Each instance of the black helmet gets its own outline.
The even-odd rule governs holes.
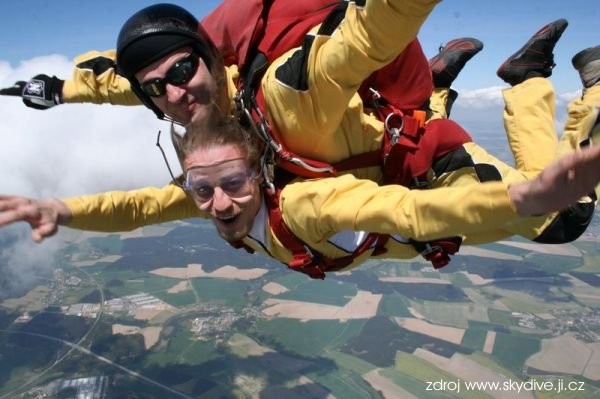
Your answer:
[[[155,112],[160,119],[164,118],[164,113],[155,106],[149,97],[144,94],[139,87],[139,82],[134,78],[135,73],[173,51],[185,46],[191,46],[202,59],[212,74],[215,61],[220,58],[217,48],[194,16],[182,7],[171,4],[162,3],[147,7],[137,12],[126,21],[120,31],[117,41],[117,65],[120,73],[130,81],[133,91],[145,104]]]

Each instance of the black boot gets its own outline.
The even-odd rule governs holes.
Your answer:
[[[440,88],[449,88],[454,80],[468,61],[483,48],[483,43],[477,39],[471,38],[459,38],[448,42],[445,46],[441,47],[439,53],[428,61],[429,63],[435,87]]]
[[[505,61],[498,69],[497,74],[501,79],[513,86],[533,77],[547,77],[551,76],[554,65],[553,49],[569,23],[564,19],[560,19],[546,25],[533,35],[525,45]]]

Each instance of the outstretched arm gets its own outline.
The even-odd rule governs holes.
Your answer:
[[[470,235],[500,229],[525,217],[544,214],[564,209],[592,191],[600,181],[600,146],[594,146],[561,159],[550,165],[533,180],[508,186],[499,180],[475,185],[437,188],[428,190],[410,190],[403,186],[393,185],[379,186],[370,180],[363,180],[347,175],[335,178],[310,180],[291,184],[285,187],[281,196],[281,206],[285,221],[299,238],[313,242],[319,242],[341,231],[365,231],[399,235],[417,240],[427,240],[456,235]]]
[[[107,232],[118,232],[129,231],[142,226],[196,217],[207,217],[204,213],[200,212],[191,198],[179,187],[173,184],[160,188],[149,187],[131,191],[116,191],[77,197],[62,200],[52,199],[36,200],[19,196],[0,195],[0,228],[16,222],[28,222],[32,229],[32,238],[36,243],[56,233],[59,225],[64,225],[71,228],[90,231]]]
[[[91,51],[76,57],[72,78],[65,80],[56,77],[43,74],[37,75],[28,81],[17,81],[13,86],[0,89],[0,95],[7,95],[21,97],[24,103],[29,107],[44,110],[63,103],[94,103],[98,104],[107,103],[115,105],[140,105],[141,102],[132,91],[128,80],[118,73],[115,62],[115,50],[110,50],[102,52]]]
[[[6,226],[13,223],[20,222],[28,222],[32,230],[31,236],[34,242],[40,242],[44,239],[53,235],[57,232],[59,225],[67,224],[70,220],[72,215],[71,212],[64,202],[56,199],[35,200],[19,196],[0,196],[0,227]]]

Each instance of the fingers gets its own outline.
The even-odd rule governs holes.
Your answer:
[[[576,202],[593,191],[600,181],[600,146],[592,146],[571,154],[560,159],[547,167],[533,180],[513,185],[509,189],[509,195],[519,214],[524,216],[539,215],[555,211],[560,211]]]
[[[40,226],[36,228],[32,228],[31,238],[34,242],[38,243],[42,242],[45,238],[53,236],[58,230],[56,224],[49,223],[45,223],[40,225]]]
[[[558,198],[564,195],[564,199],[571,198],[570,202],[563,206],[567,206],[593,191],[595,187],[600,181],[600,146],[592,146],[575,153],[561,160],[559,164],[560,170],[558,174],[558,178],[555,183],[560,194]]]
[[[30,225],[32,230],[31,235],[32,240],[39,243],[44,239],[53,235],[57,232],[60,219],[68,220],[70,217],[70,212],[66,206],[60,200],[33,200],[25,197],[15,196],[0,195],[0,227],[8,225],[17,222],[26,222]]]
[[[30,199],[24,197],[12,196],[0,196],[0,227],[5,226],[20,221],[25,221],[30,222],[40,217],[39,207]]]
[[[0,89],[0,95],[4,95],[19,96],[19,98],[22,94],[23,89],[27,82],[23,81],[18,81],[12,86]]]
[[[576,153],[571,157],[566,160],[564,166],[567,170],[565,174],[565,181],[570,187],[573,190],[581,195],[585,195],[594,190],[595,186],[600,182],[600,146],[593,146],[584,149]]]

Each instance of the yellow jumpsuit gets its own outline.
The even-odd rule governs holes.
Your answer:
[[[330,36],[316,36],[305,55],[307,88],[302,90],[288,84],[286,72],[299,49],[292,50],[271,65],[262,81],[269,120],[275,126],[288,148],[304,156],[328,162],[336,162],[380,147],[384,126],[376,117],[365,112],[356,91],[363,79],[392,60],[414,36],[437,1],[370,0],[363,9],[351,3],[340,27]],[[406,217],[377,227],[370,223],[365,231],[387,232],[391,227],[409,223],[395,232],[405,237],[420,240],[449,235],[465,235],[467,243],[488,242],[516,234],[532,239],[538,237],[555,218],[555,214],[533,218],[504,217],[500,220],[491,215],[478,219],[476,209],[483,202],[490,204],[502,202],[507,198],[477,198],[475,185],[480,185],[480,178],[473,167],[463,167],[456,170],[430,175],[433,188],[452,187],[464,194],[460,202],[449,202],[445,190],[420,193],[428,202],[410,200],[387,204],[385,196],[375,200],[381,211]],[[502,179],[501,186],[531,178],[558,153],[554,122],[553,93],[549,82],[543,79],[532,79],[505,92],[507,103],[505,118],[509,142],[517,160],[516,169],[498,160],[474,143],[464,144],[464,155],[476,165],[490,165]],[[132,228],[141,225],[197,215],[192,203],[178,187],[170,185],[156,193],[152,190],[115,194],[109,205],[102,196],[69,201],[75,216],[73,226],[113,231]],[[130,104],[136,102],[122,80],[109,68],[99,75],[89,68],[79,68],[72,80],[65,83],[63,96],[66,102],[86,101]],[[84,215],[96,212],[98,206],[109,212],[135,209],[131,219],[126,217],[111,227],[107,221],[94,221]],[[292,195],[293,200],[283,201],[282,208],[285,220],[294,231],[294,222],[285,206],[311,209],[314,205]],[[381,182],[381,173],[377,167],[352,172],[356,177]],[[238,74],[236,66],[227,68],[230,97],[234,94]],[[560,147],[572,150],[586,133],[575,123],[572,143]],[[323,234],[308,241],[322,242],[336,231],[316,229]],[[482,225],[475,236],[469,236],[473,217]],[[337,209],[346,209],[342,198],[336,195]],[[448,224],[442,210],[457,216]],[[416,195],[398,187],[393,187],[408,198]],[[89,53],[77,61],[97,57],[99,53]],[[323,183],[303,182],[317,187],[323,187]],[[431,207],[440,207],[439,213],[430,213]],[[485,196],[498,195],[496,191],[486,192]],[[338,180],[345,183],[350,176]],[[335,220],[336,214],[327,215]],[[358,225],[350,228],[362,230]]]

